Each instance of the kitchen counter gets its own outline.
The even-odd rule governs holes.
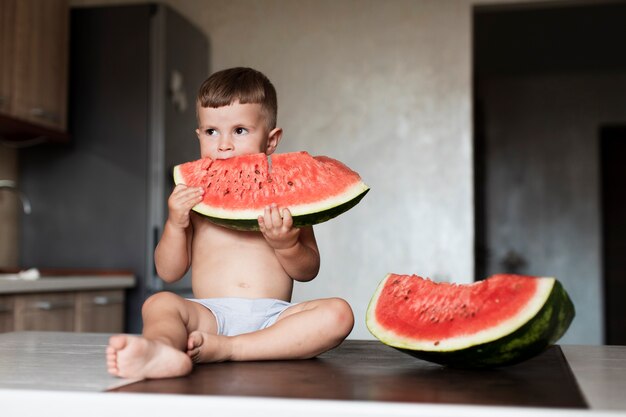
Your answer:
[[[89,274],[67,275],[44,276],[35,280],[9,278],[9,275],[0,274],[0,294],[30,293],[89,290],[106,289],[119,289],[130,288],[135,285],[135,276],[129,273],[112,274],[103,274],[93,275]]]
[[[27,332],[0,334],[0,401],[9,414],[32,415],[128,415],[138,411],[155,416],[179,414],[253,415],[344,416],[534,416],[593,416],[626,415],[626,346],[555,346],[536,358],[506,370],[473,372],[447,369],[412,358],[374,341],[346,341],[339,348],[308,361],[291,361],[209,364],[200,365],[188,377],[165,380],[136,381],[113,378],[106,374],[103,357],[108,334],[91,334]]]

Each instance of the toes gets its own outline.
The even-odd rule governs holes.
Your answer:
[[[108,347],[116,350],[120,350],[124,348],[126,346],[127,342],[128,339],[126,335],[120,334],[119,335],[115,335],[110,337]]]
[[[203,338],[201,333],[196,331],[193,332],[189,334],[187,346],[188,350],[192,350],[197,348],[202,345]]]

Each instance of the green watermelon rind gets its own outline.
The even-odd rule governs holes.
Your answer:
[[[346,201],[337,204],[336,202],[332,205],[321,203],[317,207],[313,205],[309,205],[310,213],[298,214],[292,214],[293,222],[294,227],[300,227],[309,226],[322,223],[332,219],[349,210],[358,204],[363,197],[368,193],[369,188],[365,186],[360,193]],[[254,218],[227,218],[215,216],[201,204],[193,208],[194,211],[201,214],[213,223],[235,230],[246,231],[259,231],[258,216],[263,213],[254,214]],[[339,197],[333,200],[338,201],[346,200]]]
[[[385,344],[414,357],[447,366],[459,368],[490,368],[513,365],[529,359],[539,354],[562,337],[569,327],[575,315],[574,305],[560,282],[556,279],[550,278],[555,281],[545,302],[538,312],[534,315],[520,327],[512,328],[510,332],[504,333],[498,338],[456,350],[449,350],[445,351],[410,349],[405,341],[398,343],[387,335],[380,337],[371,329],[375,326],[368,322],[368,328],[370,332]]]
[[[344,192],[329,199],[294,207],[287,207],[291,212],[295,227],[303,227],[322,223],[336,217],[357,205],[370,189],[365,183],[359,181],[347,188]],[[193,211],[204,216],[213,223],[235,230],[246,231],[259,231],[258,216],[264,213],[253,210],[235,210],[219,209],[200,203],[192,208]],[[180,166],[176,166],[173,170],[174,184],[184,184],[180,170]]]

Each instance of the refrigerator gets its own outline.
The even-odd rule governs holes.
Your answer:
[[[201,31],[173,9],[160,4],[71,8],[69,96],[68,111],[70,140],[68,145],[40,145],[20,150],[20,185],[31,200],[32,214],[23,217],[20,247],[20,265],[25,268],[128,269],[136,275],[136,286],[126,294],[126,332],[141,333],[141,306],[148,296],[162,290],[173,291],[185,297],[191,296],[191,283],[189,274],[175,284],[164,284],[156,274],[153,254],[167,216],[167,199],[173,187],[172,169],[175,164],[200,158],[196,134],[195,100],[198,88],[208,75],[209,40]]]

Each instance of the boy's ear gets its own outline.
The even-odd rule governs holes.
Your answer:
[[[269,133],[267,143],[266,152],[265,150],[266,155],[271,155],[276,149],[279,143],[282,138],[283,131],[282,128],[275,128]]]

